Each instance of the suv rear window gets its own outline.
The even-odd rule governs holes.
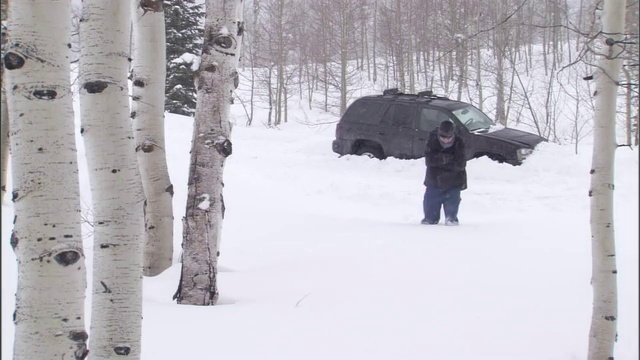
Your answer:
[[[403,104],[395,104],[394,109],[392,123],[394,126],[398,126],[408,128],[414,128],[414,122],[415,106]]]
[[[448,115],[443,112],[438,110],[427,108],[422,108],[421,111],[419,121],[419,130],[426,131],[431,131],[438,127],[441,122],[448,119]]]
[[[379,123],[382,113],[385,104],[377,102],[360,100],[355,102],[351,105],[349,107],[343,116],[342,121],[349,122],[355,122],[375,124]]]

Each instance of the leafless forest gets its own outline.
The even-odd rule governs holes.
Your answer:
[[[320,107],[337,115],[343,113],[351,100],[355,97],[395,87],[408,94],[431,88],[437,94],[471,102],[506,126],[523,125],[557,143],[577,143],[591,132],[594,104],[592,75],[596,70],[599,56],[598,40],[607,35],[601,33],[602,1],[571,0],[460,0],[438,1],[410,0],[253,0],[245,2],[245,34],[241,64],[243,76],[240,86],[248,94],[240,99],[247,108],[247,124],[252,122],[254,97],[266,98],[270,106],[268,124],[274,126],[287,121],[287,99],[294,95],[307,100],[309,107]],[[637,144],[639,59],[638,42],[638,1],[629,1],[627,7],[624,62],[619,101],[618,128],[621,135],[624,131],[627,144]],[[331,98],[332,93],[339,93],[339,98]]]

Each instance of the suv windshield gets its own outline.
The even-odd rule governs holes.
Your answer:
[[[486,115],[481,111],[473,106],[470,105],[456,110],[452,110],[453,113],[468,130],[472,132],[480,130],[489,130],[494,124],[492,120]]]

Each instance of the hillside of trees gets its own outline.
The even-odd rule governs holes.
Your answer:
[[[253,98],[260,97],[270,104],[268,126],[276,126],[287,121],[287,101],[294,93],[306,99],[311,107],[318,107],[339,116],[356,97],[394,87],[407,94],[429,89],[438,94],[472,103],[506,126],[521,125],[557,143],[576,143],[591,132],[594,102],[592,96],[595,86],[590,80],[597,67],[598,51],[595,41],[601,38],[601,2],[585,0],[575,1],[547,0],[543,1],[511,0],[496,1],[464,0],[437,2],[414,0],[324,0],[314,1],[288,0],[249,0],[244,5],[245,34],[242,52],[240,88],[250,92],[240,100],[247,105],[248,125],[253,121]],[[630,2],[627,7],[625,50],[618,122],[619,132],[624,133],[628,144],[638,144],[638,2]],[[563,106],[569,100],[577,105],[570,109]],[[168,41],[168,50],[179,44]],[[328,95],[335,92],[341,95],[337,99]]]

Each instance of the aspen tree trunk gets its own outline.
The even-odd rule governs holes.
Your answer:
[[[614,345],[617,335],[617,275],[615,245],[613,210],[614,171],[615,151],[617,147],[615,131],[615,123],[618,83],[622,62],[622,47],[615,42],[623,38],[626,0],[605,0],[603,12],[603,34],[601,34],[602,48],[604,53],[599,63],[599,69],[596,75],[596,96],[594,127],[594,143],[591,174],[590,202],[592,245],[592,267],[593,307],[589,339],[588,360],[604,360],[613,359]]]
[[[217,260],[221,235],[221,228],[225,209],[223,197],[223,175],[225,160],[232,152],[232,144],[230,139],[231,125],[229,118],[232,93],[238,84],[237,68],[244,25],[242,21],[242,0],[206,0],[205,33],[200,65],[195,74],[195,80],[198,93],[191,154],[186,215],[183,221],[183,258],[180,282],[174,298],[178,304],[199,305],[215,305],[218,298],[217,279]]]
[[[343,21],[340,29],[341,33],[340,42],[340,105],[340,113],[341,117],[345,112],[347,107],[347,71],[348,61],[347,36],[346,21]]]
[[[284,12],[284,0],[279,0],[277,7],[277,19],[273,19],[277,21],[276,28],[278,32],[277,37],[277,72],[276,83],[275,110],[276,108],[275,117],[275,124],[279,125],[283,123],[283,110],[285,99],[283,99],[284,87],[286,54],[284,38],[285,35],[283,30]]]
[[[506,41],[507,41],[504,27],[500,27],[493,32],[493,50],[496,61],[496,66],[495,71],[496,75],[495,79],[496,83],[496,110],[495,121],[505,126],[507,125],[507,120],[505,117],[505,105],[504,82],[504,75],[505,69],[504,64],[505,50],[507,46]],[[494,20],[497,24],[504,17],[506,1],[502,0],[501,2],[495,4],[496,8]]]
[[[81,47],[80,76],[80,99],[82,122],[81,132],[85,141],[94,218],[94,247],[91,332],[89,359],[120,359],[124,354],[129,359],[141,359],[142,273],[144,226],[143,219],[144,199],[129,116],[129,105],[127,75],[129,68],[131,5],[129,1],[84,0],[80,25]]]
[[[4,197],[7,190],[8,169],[9,161],[9,118],[7,102],[4,86],[4,74],[1,74],[3,80],[1,86],[0,111],[1,119],[0,136],[0,145],[1,167],[1,189],[0,202],[4,201]]]
[[[632,118],[632,102],[633,90],[631,86],[627,86],[625,93],[625,116],[626,144],[631,146],[632,142],[633,123]],[[623,71],[625,75],[626,84],[630,84],[632,80],[629,70],[625,67],[623,67]]]
[[[372,48],[372,52],[371,56],[373,61],[373,83],[376,83],[377,79],[377,62],[376,57],[377,59],[376,45],[378,41],[377,37],[377,33],[378,5],[378,0],[374,0],[373,11],[373,35]]]
[[[284,102],[284,122],[287,123],[288,121],[288,103],[287,98],[288,100],[288,94],[287,87],[283,87],[284,97],[285,101]]]
[[[18,282],[16,295],[14,360],[71,359],[82,360],[87,354],[84,308],[86,273],[82,244],[79,182],[74,127],[69,57],[71,2],[67,0],[54,1],[16,1],[11,4],[9,22],[12,30],[3,63],[7,83],[10,125],[12,131],[10,139],[13,156],[12,177],[15,215],[11,244],[18,260]]]
[[[406,61],[405,36],[404,31],[405,27],[404,24],[406,20],[404,20],[400,1],[396,2],[395,17],[396,25],[394,29],[394,33],[395,39],[391,39],[396,43],[395,64],[393,64],[397,67],[395,72],[397,77],[399,90],[402,92],[407,92],[406,79]]]
[[[146,230],[145,236],[143,268],[145,276],[155,276],[172,266],[173,250],[173,210],[172,206],[173,188],[169,176],[166,159],[164,131],[164,105],[166,66],[165,55],[165,24],[162,0],[137,0],[133,2],[133,19],[132,71],[131,75],[132,87],[131,117],[134,130],[135,146],[146,202],[146,209],[144,221]]]
[[[0,133],[0,146],[1,168],[1,189],[0,202],[4,201],[4,197],[7,190],[8,167],[9,155],[9,142],[8,138],[9,128],[9,121],[7,101],[5,92],[4,67],[0,67],[0,88],[1,92],[0,105],[1,124]],[[3,23],[7,20],[8,10],[8,0],[1,0],[1,19]],[[3,27],[0,41],[2,45],[2,54],[4,57],[6,40],[7,35]]]
[[[476,88],[478,96],[478,103],[477,107],[482,111],[484,111],[484,98],[483,94],[482,67],[482,58],[481,39],[479,34],[476,38],[476,54],[477,52],[476,59]],[[482,11],[480,12],[478,18],[477,26],[480,30],[481,26]]]
[[[408,60],[409,88],[409,92],[413,94],[417,94],[416,83],[416,72],[415,65],[414,61],[415,57],[414,43],[415,39],[412,35],[408,40],[408,47],[409,45],[407,60]]]

